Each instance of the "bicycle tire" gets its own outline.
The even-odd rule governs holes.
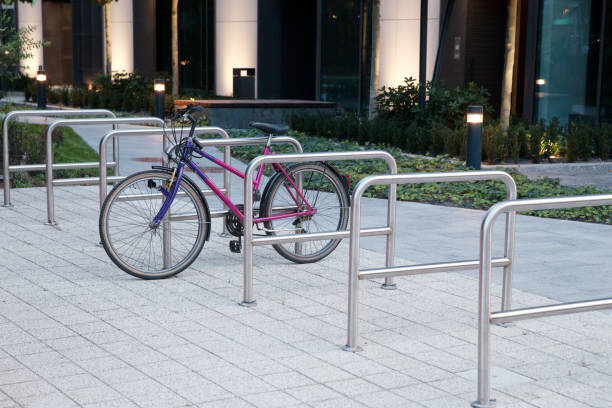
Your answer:
[[[143,279],[163,279],[176,275],[191,265],[202,250],[210,225],[209,215],[206,204],[198,191],[184,179],[180,183],[176,196],[162,222],[157,228],[150,225],[162,204],[162,195],[158,189],[163,185],[167,186],[172,177],[171,173],[161,170],[149,170],[133,174],[116,185],[106,198],[101,209],[99,221],[99,231],[102,244],[109,257],[120,269],[133,276]],[[164,224],[171,230],[170,246],[171,250],[169,259],[164,262],[163,255],[163,244]],[[155,194],[155,199],[126,200],[127,196],[145,195]],[[187,218],[195,216],[195,220]]]
[[[297,233],[332,231],[345,230],[348,224],[349,212],[349,196],[344,184],[335,171],[326,165],[318,163],[306,163],[294,165],[286,170],[287,175],[296,183],[298,174],[302,176],[303,189],[302,193],[311,206],[317,209],[317,213],[307,217],[293,217],[263,222],[267,235],[275,235],[279,231],[283,234],[292,232]],[[324,258],[334,251],[342,239],[332,239],[328,240],[308,241],[298,244],[273,244],[274,249],[283,257],[295,263],[310,263],[318,261]],[[290,186],[284,174],[270,179],[270,186],[260,205],[260,217],[267,217],[272,216],[274,207],[288,207],[297,205],[284,186]],[[327,210],[323,213],[322,209]]]

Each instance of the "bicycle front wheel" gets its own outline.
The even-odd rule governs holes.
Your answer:
[[[267,235],[281,235],[336,231],[345,230],[348,222],[349,214],[349,197],[344,184],[335,172],[328,166],[317,163],[308,163],[293,166],[287,170],[287,174],[296,186],[301,182],[301,191],[304,198],[313,209],[314,213],[310,215],[276,219],[264,222]],[[307,204],[296,195],[296,191],[286,177],[280,175],[271,180],[271,184],[262,200],[260,211],[260,217],[268,217],[290,212],[301,212],[307,210]],[[295,263],[309,263],[318,261],[329,255],[338,245],[342,239],[332,239],[273,245],[274,249],[282,256]]]
[[[151,170],[137,173],[121,181],[110,193],[105,200],[101,210],[99,228],[102,245],[113,262],[124,271],[131,275],[144,279],[163,279],[177,274],[187,268],[197,257],[202,249],[210,222],[206,209],[198,192],[186,180],[181,180],[176,196],[161,223],[157,226],[152,223],[166,198],[162,192],[166,192],[171,181],[171,174],[160,170]]]

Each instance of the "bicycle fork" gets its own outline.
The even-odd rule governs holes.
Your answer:
[[[169,183],[165,187],[160,185],[157,189],[163,196],[163,202],[162,206],[150,224],[151,228],[157,228],[161,224],[164,217],[169,210],[170,206],[174,200],[177,194],[180,183],[182,178],[184,166],[179,164],[179,167],[174,169]]]

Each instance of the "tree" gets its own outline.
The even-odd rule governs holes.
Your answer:
[[[40,41],[36,41],[32,39],[32,34],[36,28],[33,25],[18,29],[14,25],[12,20],[8,15],[3,14],[1,19],[0,28],[0,76],[9,79],[18,75],[20,68],[25,68],[21,62],[33,56],[32,51],[48,44],[48,42]]]
[[[104,6],[104,15],[106,47],[106,64],[105,69],[106,73],[110,75],[112,72],[112,55],[111,36],[110,29],[111,7],[111,2],[120,0],[92,0],[95,2],[103,6]]]
[[[502,100],[500,112],[500,119],[502,128],[507,129],[509,124],[511,105],[513,82],[516,41],[516,26],[518,6],[518,0],[508,0],[508,14],[506,38],[505,60],[504,75],[502,83]]]
[[[171,17],[171,55],[172,77],[172,95],[178,96],[179,90],[179,78],[178,55],[178,0],[172,0]]]

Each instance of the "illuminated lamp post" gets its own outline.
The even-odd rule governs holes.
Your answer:
[[[466,161],[467,166],[477,170],[481,170],[482,140],[483,108],[482,106],[468,106],[467,119],[467,138]]]
[[[38,70],[36,75],[37,87],[37,109],[46,109],[46,104],[47,100],[46,89],[47,76],[45,71],[43,70],[41,65]]]
[[[154,86],[154,116],[164,120],[164,103],[165,87],[165,83],[164,79],[154,79]]]

